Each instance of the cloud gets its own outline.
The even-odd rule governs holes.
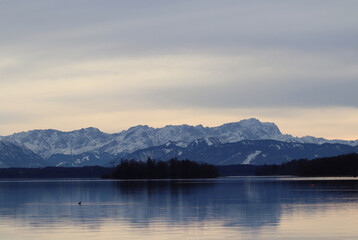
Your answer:
[[[356,93],[358,72],[354,66],[341,64],[339,59],[328,56],[323,59],[316,55],[300,54],[296,52],[275,52],[266,51],[248,55],[234,56],[202,55],[204,56],[184,55],[160,56],[112,59],[78,62],[43,70],[34,70],[28,75],[19,74],[32,79],[32,81],[8,82],[2,85],[0,100],[5,101],[13,99],[5,108],[9,110],[16,109],[22,112],[24,107],[34,112],[37,108],[42,113],[45,108],[48,114],[56,109],[65,109],[72,112],[96,112],[124,110],[128,108],[140,110],[144,108],[160,109],[179,108],[183,109],[188,108],[239,108],[316,107],[358,107]]]
[[[29,3],[25,1],[19,8],[17,3],[2,4],[2,12],[3,46],[22,47],[21,51],[28,51],[32,49],[41,52],[50,52],[71,57],[76,57],[76,51],[80,51],[79,56],[83,55],[87,57],[108,56],[148,54],[169,53],[180,51],[225,51],[229,53],[238,47],[292,49],[310,51],[335,51],[341,49],[357,49],[357,19],[356,12],[358,4],[352,1],[314,1],[287,2],[283,1],[257,1],[253,2],[245,1],[183,1],[175,3],[164,1],[153,1],[149,3],[133,1],[107,1],[103,4],[96,1],[36,1]]]
[[[87,105],[93,108],[110,109],[116,106],[122,108],[128,107],[137,109],[146,108],[167,108],[172,107],[183,108],[188,107],[192,108],[209,107],[215,108],[272,107],[320,107],[338,106],[357,107],[357,97],[355,91],[357,87],[358,68],[353,65],[345,65],[335,58],[328,57],[321,59],[315,55],[304,55],[297,53],[259,52],[263,55],[224,56],[208,55],[201,56],[183,55],[117,59],[109,61],[94,61],[75,64],[68,68],[67,73],[77,78],[69,78],[59,77],[66,67],[55,71],[44,78],[58,78],[53,81],[39,81],[34,87],[43,101],[52,102],[60,102],[73,106],[78,105],[82,108]]]
[[[204,125],[207,117],[220,113],[222,119],[233,119],[229,111],[242,111],[246,113],[235,117],[265,117],[266,111],[277,112],[277,119],[283,119],[290,109],[311,109],[324,108],[357,110],[358,100],[356,95],[358,72],[358,3],[354,1],[232,1],[133,1],[52,1],[38,0],[34,1],[6,1],[0,3],[0,26],[2,33],[0,40],[0,93],[1,111],[9,114],[3,114],[2,128],[10,128],[9,121],[14,121],[10,129],[30,129],[34,127],[66,125],[55,122],[63,118],[70,129],[85,122],[88,117],[99,120],[92,125],[102,125],[106,118],[98,115],[116,117],[122,114],[140,124],[144,116],[135,112],[153,112],[164,115],[189,114],[181,117],[164,118],[171,122],[175,119],[190,120],[193,111],[201,114]],[[152,117],[151,123],[159,122],[160,116]],[[76,118],[77,125],[71,124],[70,117]]]

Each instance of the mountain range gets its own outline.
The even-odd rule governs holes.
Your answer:
[[[174,142],[170,142],[163,145],[136,151],[126,156],[128,158],[144,161],[149,157],[156,159],[162,159],[167,160],[171,158],[177,157],[181,159],[190,159],[196,161],[204,161],[216,165],[251,164],[259,165],[268,164],[280,164],[291,160],[304,158],[309,159],[347,154],[349,153],[358,152],[358,146],[352,146],[335,143],[329,143],[319,144],[305,143],[285,142],[273,140],[243,140],[238,142],[228,143],[221,143],[217,138],[206,138],[202,139],[198,139],[192,142],[187,146],[183,147]]]
[[[256,119],[247,119],[237,122],[229,123],[216,127],[181,125],[176,126],[170,125],[160,128],[154,128],[144,125],[135,126],[121,132],[112,134],[105,133],[94,127],[67,132],[55,130],[33,130],[1,137],[0,160],[0,167],[9,167],[20,166],[24,167],[45,166],[77,166],[98,165],[107,166],[114,163],[122,158],[132,158],[138,160],[144,160],[148,157],[156,159],[166,160],[172,157],[183,158],[222,165],[237,164],[264,164],[279,163],[297,158],[310,158],[326,156],[332,156],[344,153],[357,152],[358,139],[354,141],[338,140],[329,140],[309,136],[300,138],[282,133],[274,123],[262,122]],[[14,150],[18,155],[9,153]]]

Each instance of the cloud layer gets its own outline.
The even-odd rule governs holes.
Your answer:
[[[0,28],[2,32],[0,39],[0,135],[36,128],[56,128],[67,130],[93,125],[111,133],[136,124],[146,124],[157,126],[182,123],[212,125],[248,117],[257,117],[263,120],[274,121],[292,134],[303,135],[310,134],[333,138],[358,138],[358,132],[354,132],[358,111],[358,53],[358,3],[354,1],[199,1],[181,1],[177,2],[159,1],[45,1],[4,1],[0,3]]]

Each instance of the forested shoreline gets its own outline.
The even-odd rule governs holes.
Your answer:
[[[73,178],[101,178],[101,176],[108,174],[114,169],[110,168],[95,166],[87,166],[85,167],[55,167],[33,168],[0,168],[0,178],[3,179],[10,178],[8,179],[15,178]]]
[[[149,158],[145,162],[132,160],[121,160],[121,163],[115,167],[110,168],[97,166],[77,167],[55,167],[33,168],[0,168],[0,179],[13,178],[95,178],[118,179],[157,179],[202,178],[214,178],[220,176],[266,176],[289,175],[303,177],[336,176],[349,176],[354,177],[358,176],[358,154],[352,153],[353,154],[342,155],[333,157],[319,158],[311,160],[303,159],[295,160],[279,165],[232,165],[216,166],[205,163],[199,163],[188,160],[178,160],[174,158],[168,161],[153,160]]]
[[[303,159],[295,160],[279,165],[270,165],[256,166],[256,176],[271,175],[291,175],[304,177],[329,176],[350,176],[354,177],[358,176],[358,154],[354,153],[332,157],[319,158],[311,160]]]
[[[185,179],[190,178],[214,178],[219,176],[217,168],[213,165],[205,163],[198,163],[193,161],[172,159],[166,162],[153,160],[149,158],[146,162],[131,160],[121,160],[121,163],[115,167],[110,168],[97,166],[75,167],[55,167],[33,168],[0,168],[0,179],[29,178],[37,178],[41,179],[46,178],[92,178],[115,179],[177,179],[181,178]]]
[[[110,175],[104,176],[105,178],[122,179],[176,179],[199,178],[214,178],[219,176],[217,168],[213,165],[205,163],[198,163],[193,161],[187,160],[178,160],[175,158],[171,159],[168,161],[158,161],[148,158],[146,162],[131,160],[121,160],[121,162],[114,170]]]

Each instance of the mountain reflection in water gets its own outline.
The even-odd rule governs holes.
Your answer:
[[[109,222],[119,225],[128,225],[134,229],[152,229],[156,224],[190,229],[191,226],[204,226],[209,222],[211,227],[241,231],[259,232],[268,227],[273,231],[278,230],[284,220],[295,214],[311,214],[317,211],[321,213],[334,210],[338,206],[346,208],[358,202],[358,182],[353,179],[327,179],[261,178],[226,178],[206,180],[186,180],[130,181],[78,180],[0,181],[0,227],[17,223],[14,227],[20,229],[26,226],[36,229],[48,229],[66,225],[80,226],[88,231],[102,231]],[[78,201],[82,201],[82,206],[78,205]]]

